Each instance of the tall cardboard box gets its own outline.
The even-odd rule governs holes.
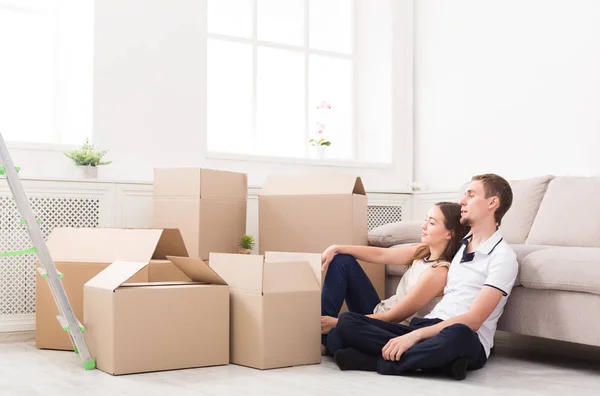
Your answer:
[[[113,375],[210,366],[229,364],[229,289],[225,282],[200,259],[170,257],[171,261],[192,279],[187,282],[162,282],[159,278],[153,282],[123,283],[147,267],[148,263],[116,261],[85,284],[84,293],[84,324],[86,328],[86,341],[99,369]]]
[[[129,281],[134,282],[147,282],[153,273],[168,275],[170,280],[190,280],[183,273],[166,260],[166,255],[187,256],[186,248],[178,230],[144,229],[76,228],[55,228],[49,236],[47,242],[48,249],[58,271],[64,274],[62,283],[76,317],[82,322],[84,313],[83,300],[83,285],[116,260],[125,260],[142,262],[151,264],[134,275]],[[59,313],[49,288],[48,282],[37,273],[36,284],[36,347],[46,349],[72,350],[73,347],[68,335],[62,328],[56,318]]]
[[[218,254],[210,253],[210,265],[230,286],[230,362],[240,365],[261,369],[266,369],[320,363],[320,288],[319,283],[308,261],[277,262],[268,256],[259,255]]]
[[[208,259],[210,252],[237,253],[240,237],[246,233],[247,191],[247,174],[196,168],[167,168],[154,170],[153,228],[176,228],[180,229],[190,257]]]
[[[322,253],[329,245],[368,245],[367,204],[367,197],[360,177],[344,174],[329,175],[289,176],[272,176],[267,179],[259,195],[259,247],[261,255],[266,251]],[[385,265],[360,262],[381,298],[385,296]]]

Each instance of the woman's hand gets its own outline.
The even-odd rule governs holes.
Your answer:
[[[327,316],[321,316],[321,334],[326,335],[324,334],[328,334],[331,329],[337,325],[337,323],[338,319],[333,317]]]
[[[322,254],[322,271],[326,271],[327,268],[329,264],[333,259],[333,258],[337,253],[337,246],[335,245],[330,245]]]

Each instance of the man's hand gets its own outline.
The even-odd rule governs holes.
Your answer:
[[[321,334],[326,335],[324,334],[328,334],[331,329],[337,325],[337,323],[338,319],[333,317],[327,316],[321,316]]]
[[[382,348],[382,355],[385,360],[397,361],[401,359],[402,354],[420,341],[417,331],[412,332],[392,339]]]

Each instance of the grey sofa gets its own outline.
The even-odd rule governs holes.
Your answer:
[[[516,253],[520,268],[518,279],[498,325],[498,330],[527,335],[591,345],[600,347],[600,177],[561,177],[546,176],[537,178],[510,182],[514,196],[513,204],[503,220],[500,232]],[[420,232],[421,221],[405,221],[389,224],[370,230],[369,243],[374,246],[393,247],[420,241]],[[387,265],[386,270],[386,296],[393,294],[405,268]],[[464,191],[464,185],[457,196],[457,201]]]

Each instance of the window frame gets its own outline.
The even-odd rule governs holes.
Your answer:
[[[258,136],[257,125],[257,105],[258,95],[257,76],[258,72],[257,53],[259,47],[284,50],[304,54],[304,139],[306,143],[304,150],[304,157],[291,157],[229,152],[210,150],[208,146],[209,132],[207,127],[205,137],[206,157],[213,159],[225,159],[243,161],[254,161],[263,162],[330,165],[388,169],[392,164],[370,163],[359,160],[359,146],[361,138],[358,128],[357,93],[358,84],[356,71],[357,67],[357,0],[351,0],[352,26],[352,54],[346,54],[333,51],[314,49],[309,47],[310,29],[310,0],[304,0],[304,40],[303,47],[262,40],[258,40],[258,0],[252,0],[252,38],[238,37],[224,34],[212,33],[207,30],[206,35],[206,40],[217,40],[232,43],[252,45],[252,137],[253,151],[255,151]],[[325,57],[350,61],[352,69],[352,116],[351,123],[352,155],[350,159],[331,159],[327,160],[311,158],[309,140],[311,135],[310,124],[310,104],[309,100],[310,84],[310,55],[324,56]]]
[[[54,21],[55,27],[53,44],[52,81],[53,91],[52,114],[52,126],[49,132],[51,138],[50,142],[30,141],[18,140],[5,138],[7,146],[11,149],[42,151],[61,151],[70,150],[78,146],[75,144],[63,142],[63,134],[61,125],[65,123],[65,119],[60,113],[60,109],[65,108],[67,101],[67,95],[61,83],[60,54],[62,31],[63,28],[60,23],[61,18],[60,14],[65,5],[62,0],[53,0],[51,4],[44,0],[0,0],[0,11],[17,12],[32,15],[46,15]],[[82,134],[82,143],[84,137]]]

